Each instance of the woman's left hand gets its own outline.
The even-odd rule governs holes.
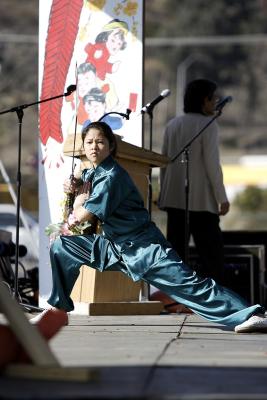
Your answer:
[[[85,201],[89,198],[89,194],[87,193],[83,193],[78,195],[77,195],[74,202],[73,207],[75,210],[78,207],[83,205]]]

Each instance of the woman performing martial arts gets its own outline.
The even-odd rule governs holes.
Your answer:
[[[65,192],[73,193],[76,187],[82,182],[91,181],[91,192],[77,195],[73,204],[74,224],[89,221],[93,224],[98,220],[102,229],[102,234],[94,233],[87,235],[60,236],[52,243],[50,251],[53,285],[48,302],[52,307],[67,311],[74,310],[73,302],[70,296],[72,289],[79,274],[80,267],[85,264],[99,271],[120,271],[126,274],[135,281],[142,280],[164,292],[177,302],[185,305],[195,313],[210,321],[233,327],[236,333],[245,332],[267,331],[267,319],[264,315],[265,311],[264,307],[258,304],[252,305],[232,291],[219,285],[211,278],[198,276],[195,271],[185,264],[160,231],[152,221],[139,192],[126,170],[120,166],[114,158],[116,151],[116,139],[110,127],[105,122],[93,122],[83,130],[82,137],[85,154],[91,164],[91,168],[83,170],[80,180],[67,180],[64,185]],[[32,322],[39,319],[41,315],[37,315]]]

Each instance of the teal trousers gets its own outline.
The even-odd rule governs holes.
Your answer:
[[[265,313],[265,308],[258,304],[251,305],[237,294],[230,290],[217,284],[212,278],[202,278],[181,260],[175,251],[171,250],[166,258],[162,259],[141,276],[141,279],[157,288],[165,293],[178,303],[182,303],[189,308],[195,313],[210,321],[229,326],[235,326],[245,321],[252,315],[259,313]],[[92,255],[92,251],[95,240],[95,236],[61,236],[52,245],[50,251],[53,284],[51,294],[48,300],[49,304],[55,307],[69,311],[74,309],[73,301],[70,297],[71,292],[79,273],[80,267],[85,264],[100,271],[110,270],[117,271],[121,271],[129,275],[124,263],[119,254],[112,255],[105,253],[105,257],[100,264],[95,265]]]

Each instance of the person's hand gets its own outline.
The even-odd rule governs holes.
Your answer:
[[[230,203],[227,201],[228,202],[224,202],[220,204],[219,209],[219,215],[223,216],[225,215],[229,212],[230,208]]]
[[[89,198],[89,194],[87,193],[83,193],[78,195],[77,195],[74,202],[73,206],[74,210],[78,207],[82,206],[87,199]]]
[[[63,182],[63,187],[64,193],[74,193],[77,188],[81,185],[81,180],[73,177],[74,178],[69,178],[65,179],[64,184]]]
[[[77,188],[79,182],[80,181],[75,178],[68,178],[64,180],[63,187],[64,193],[70,194],[68,193],[74,193],[76,188]]]

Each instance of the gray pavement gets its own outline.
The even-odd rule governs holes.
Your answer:
[[[0,399],[7,399],[164,399],[168,400],[181,399],[191,400],[228,399],[267,399],[267,334],[237,334],[222,326],[208,322],[193,314],[171,314],[152,316],[84,316],[70,315],[70,325],[63,328],[51,342],[51,348],[63,367],[85,367],[95,374],[86,382],[71,382],[49,381],[0,377]]]

